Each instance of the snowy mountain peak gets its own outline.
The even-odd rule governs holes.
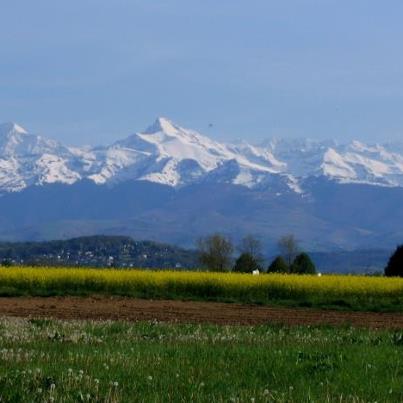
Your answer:
[[[276,193],[292,192],[303,193],[306,178],[323,176],[340,183],[361,183],[386,186],[403,186],[403,144],[370,145],[357,141],[339,145],[334,141],[321,141],[306,139],[273,139],[259,145],[252,145],[245,142],[238,144],[227,144],[216,141],[196,131],[184,128],[164,117],[160,117],[143,132],[133,134],[106,147],[66,147],[56,141],[30,133],[15,123],[0,124],[0,192],[17,191],[30,186],[56,182],[69,184],[84,178],[91,180],[98,184],[112,184],[129,180],[144,180],[176,187],[203,182],[229,183],[255,189],[264,189]]]
[[[153,134],[157,133],[162,132],[168,135],[175,135],[179,132],[184,130],[175,124],[170,120],[164,117],[158,117],[152,125],[147,128],[144,132],[144,134]]]
[[[28,134],[28,133],[24,128],[13,122],[6,122],[8,123],[0,124],[0,136],[15,134]]]

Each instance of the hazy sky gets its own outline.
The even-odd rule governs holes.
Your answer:
[[[52,0],[3,0],[1,4],[0,33],[0,121],[16,121],[28,129],[71,144],[108,143],[146,127],[159,115],[166,116],[186,127],[194,128],[219,140],[242,138],[254,142],[271,136],[349,139],[356,138],[368,141],[403,138],[403,0],[395,0],[85,0],[56,1]]]

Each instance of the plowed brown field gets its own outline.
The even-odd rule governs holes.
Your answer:
[[[36,297],[20,297],[10,298],[0,298],[0,316],[10,316],[40,318],[75,319],[141,321],[152,320],[183,323],[203,323],[251,325],[271,323],[294,325],[318,325],[322,324],[335,325],[349,325],[376,328],[403,328],[403,313],[346,312],[297,308],[288,308],[207,302],[159,300],[147,300],[113,297],[50,297],[46,298]]]

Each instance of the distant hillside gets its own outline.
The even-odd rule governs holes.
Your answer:
[[[373,249],[368,250],[343,251],[327,252],[312,252],[310,255],[318,269],[320,271],[324,273],[369,273],[383,272],[385,267],[393,250]]]
[[[23,265],[75,266],[109,267],[176,268],[194,268],[197,264],[196,252],[169,245],[150,241],[136,241],[129,237],[121,236],[88,236],[65,240],[42,242],[0,242],[0,259],[4,264]]]

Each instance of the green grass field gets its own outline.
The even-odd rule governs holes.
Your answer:
[[[0,401],[13,402],[75,402],[79,401],[106,402],[270,402],[403,402],[403,333],[394,331],[375,331],[346,328],[278,327],[269,326],[249,327],[236,327],[205,325],[178,325],[154,323],[84,322],[68,322],[9,318],[0,320]]]
[[[286,275],[276,274],[253,276],[249,274],[195,272],[154,271],[102,269],[43,268],[2,268],[0,272],[0,296],[14,296],[25,295],[40,296],[63,295],[87,295],[98,294],[148,298],[195,300],[208,300],[260,304],[270,304],[350,310],[393,311],[403,311],[403,278],[393,278],[338,275],[316,276]]]

